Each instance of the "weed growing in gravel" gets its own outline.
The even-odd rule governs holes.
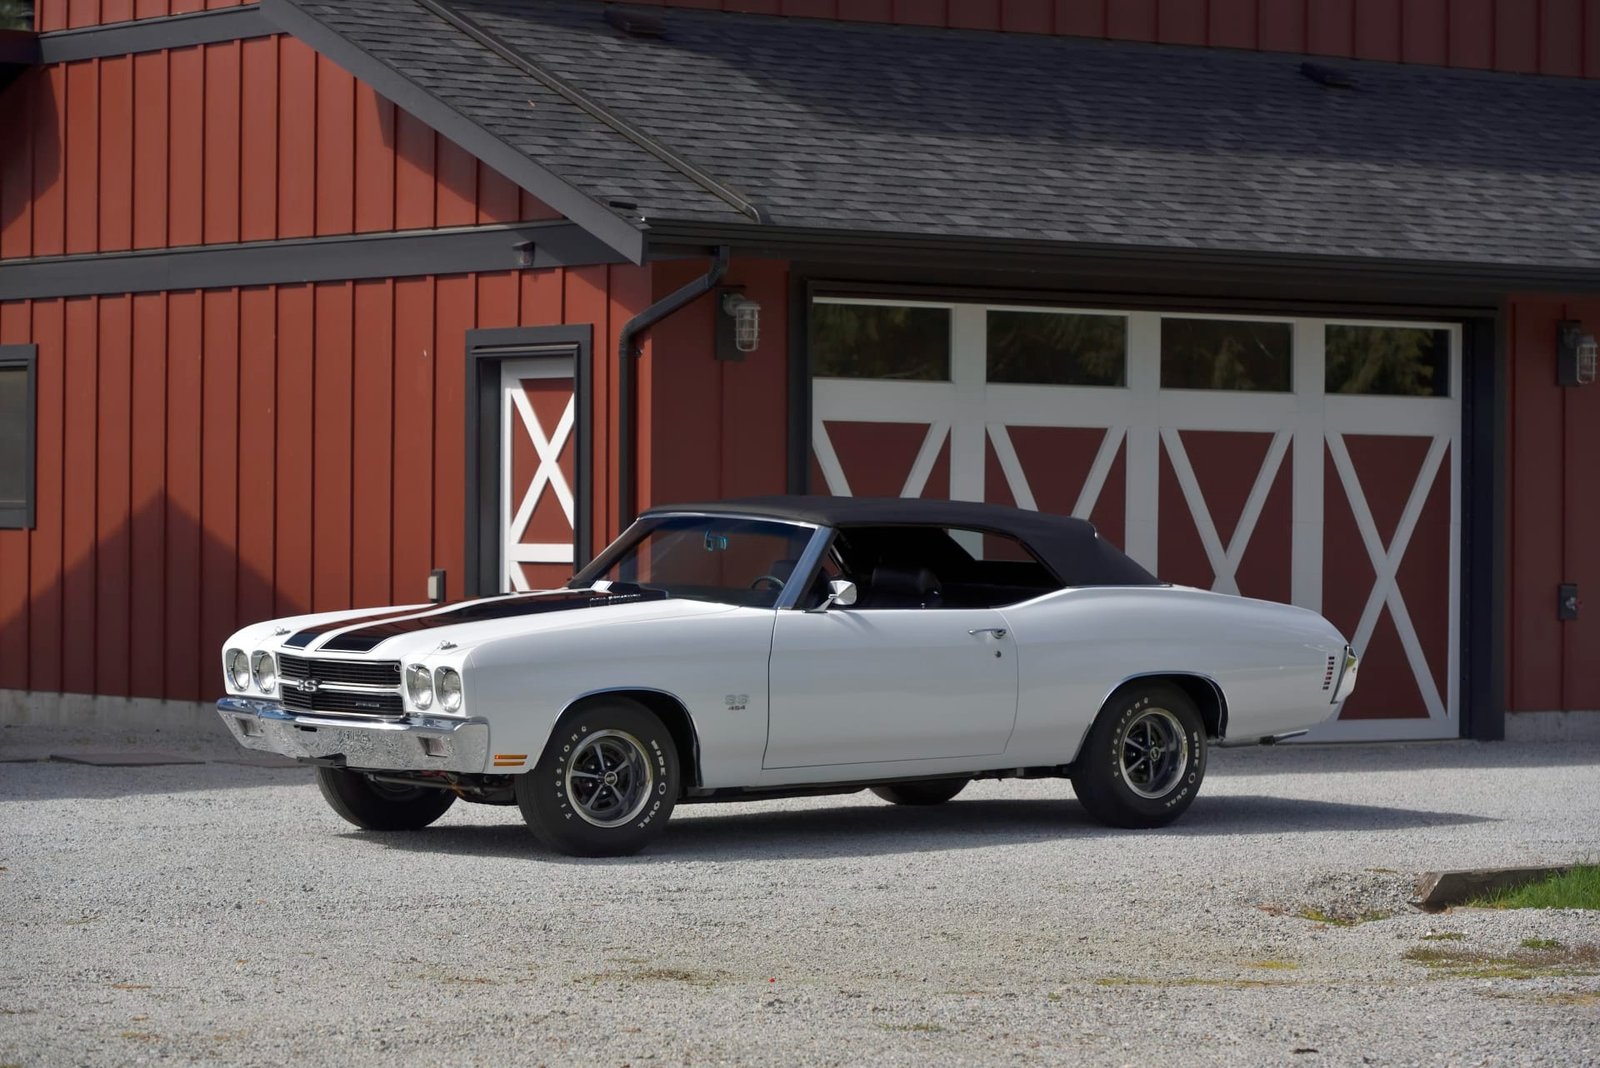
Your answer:
[[[1541,881],[1494,893],[1485,898],[1469,903],[1476,907],[1501,908],[1563,908],[1600,910],[1600,864],[1576,865],[1566,873]]]
[[[1498,955],[1460,948],[1417,946],[1405,952],[1405,959],[1421,964],[1441,978],[1526,979],[1556,977],[1590,976],[1600,974],[1600,946],[1584,945],[1571,948],[1526,948],[1510,954]]]
[[[1278,959],[1260,959],[1241,962],[1247,967],[1266,970],[1297,970],[1300,966],[1297,962]]]
[[[1466,937],[1462,932],[1431,932],[1420,937],[1425,941],[1463,941]]]
[[[1545,938],[1525,938],[1520,942],[1521,948],[1537,950],[1558,950],[1564,948],[1563,944],[1558,940]]]
[[[941,1032],[945,1030],[942,1025],[935,1023],[919,1023],[909,1024],[879,1024],[884,1030],[906,1032],[930,1033]]]
[[[675,982],[699,986],[711,986],[727,977],[724,973],[694,970],[675,967],[643,967],[624,970],[608,971],[578,978],[573,981],[600,984],[619,982]]]
[[[1329,912],[1313,907],[1305,907],[1295,914],[1312,922],[1341,927],[1352,927],[1389,918],[1394,914],[1384,910],[1370,910],[1354,913]]]

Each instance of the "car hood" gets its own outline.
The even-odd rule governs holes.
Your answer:
[[[272,621],[251,629],[256,642],[291,655],[368,655],[385,659],[404,658],[424,649],[459,648],[463,653],[482,642],[553,631],[673,619],[732,611],[733,606],[670,597],[658,591],[628,592],[566,589],[483,598],[444,605],[408,606],[322,614]]]

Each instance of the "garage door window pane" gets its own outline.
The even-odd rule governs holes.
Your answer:
[[[820,303],[813,306],[811,320],[811,350],[814,374],[825,377],[942,381],[950,380],[950,309],[942,308]]]
[[[1166,388],[1284,392],[1291,391],[1291,326],[1287,323],[1175,318],[1162,319],[1161,342],[1161,385]]]
[[[992,310],[987,313],[987,377],[989,382],[1089,386],[1124,386],[1127,324],[1124,316],[1044,312],[1021,310]]]
[[[28,474],[33,464],[28,435],[29,426],[28,395],[28,368],[20,365],[0,366],[0,508],[23,508],[27,504]]]
[[[1329,325],[1326,329],[1326,359],[1325,388],[1328,393],[1445,397],[1449,396],[1450,332],[1441,329],[1350,325]]]

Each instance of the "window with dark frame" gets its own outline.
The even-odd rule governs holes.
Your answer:
[[[943,307],[895,305],[817,303],[811,308],[811,354],[814,374],[823,377],[860,378],[917,381],[949,381],[951,377],[951,309]]]
[[[0,528],[31,528],[34,524],[34,482],[36,427],[36,347],[32,345],[0,345]]]
[[[1329,324],[1325,330],[1325,389],[1327,393],[1429,397],[1450,396],[1450,331],[1438,328],[1342,324]]]
[[[1275,392],[1292,391],[1292,325],[1288,322],[1165,317],[1161,321],[1161,388]]]
[[[986,349],[987,381],[992,383],[1119,387],[1126,384],[1127,316],[1021,309],[990,309],[986,315]]]

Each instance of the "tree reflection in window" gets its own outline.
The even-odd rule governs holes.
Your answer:
[[[1161,326],[1161,386],[1168,388],[1288,392],[1291,388],[1292,334],[1290,323],[1176,318],[1163,318]]]
[[[1325,388],[1327,393],[1447,397],[1449,393],[1450,336],[1447,330],[1426,328],[1349,325],[1329,325],[1325,330],[1326,353]]]
[[[950,312],[949,308],[901,306],[816,303],[811,310],[811,355],[814,374],[819,376],[908,380],[948,381],[950,377]]]
[[[987,313],[987,377],[989,382],[1000,383],[1094,386],[1124,386],[1127,330],[1125,316],[1007,310],[992,310]]]

